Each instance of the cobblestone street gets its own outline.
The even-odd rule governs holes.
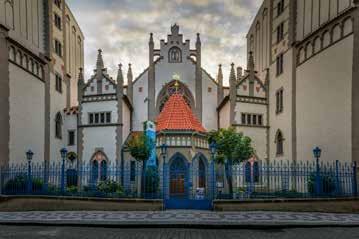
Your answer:
[[[101,225],[124,226],[154,225],[155,226],[167,225],[177,226],[175,225],[192,226],[247,226],[258,226],[285,225],[334,226],[359,226],[359,214],[311,213],[275,212],[216,212],[208,211],[174,210],[167,211],[145,212],[126,212],[116,211],[112,212],[86,211],[73,211],[63,212],[59,211],[51,212],[0,212],[0,223],[31,223],[53,225],[59,225],[63,224],[70,225]]]

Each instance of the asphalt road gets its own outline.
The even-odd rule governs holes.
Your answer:
[[[47,238],[74,238],[78,239],[82,238],[95,239],[105,238],[107,239],[118,238],[125,239],[129,238],[138,239],[152,238],[155,239],[185,239],[189,238],[198,239],[213,239],[218,238],[222,239],[233,238],[239,239],[243,238],[250,239],[285,239],[289,238],[298,239],[346,239],[359,238],[359,228],[301,228],[262,230],[243,230],[205,229],[178,229],[174,228],[160,229],[151,229],[145,228],[141,229],[135,228],[130,229],[116,228],[98,228],[76,227],[60,227],[26,226],[0,226],[0,239],[5,239],[9,238],[14,239],[23,238],[30,239],[34,238],[38,239]]]

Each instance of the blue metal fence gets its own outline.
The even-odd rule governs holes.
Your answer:
[[[127,198],[144,198],[163,199],[170,203],[190,202],[176,199],[192,199],[191,204],[196,200],[210,202],[214,199],[282,198],[323,197],[350,197],[357,196],[357,174],[356,164],[342,163],[337,161],[332,163],[300,162],[276,161],[269,162],[254,162],[250,161],[235,165],[221,165],[215,164],[211,161],[206,164],[192,162],[185,166],[173,169],[167,164],[154,168],[144,169],[141,162],[125,162],[121,164],[102,163],[98,164],[73,164],[68,161],[64,163],[58,162],[47,165],[43,163],[13,164],[0,170],[1,193],[11,195],[57,195]]]

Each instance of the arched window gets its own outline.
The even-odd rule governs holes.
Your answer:
[[[203,158],[200,157],[199,159],[198,170],[198,187],[201,188],[205,188],[206,186],[206,175],[205,164]]]
[[[94,183],[98,181],[99,180],[103,181],[107,179],[107,158],[103,152],[101,151],[99,151],[95,153],[91,161],[91,176],[92,180]]]
[[[157,111],[159,113],[161,112],[165,104],[171,95],[175,93],[176,92],[182,95],[184,99],[190,108],[193,109],[194,107],[194,98],[192,94],[186,85],[179,81],[178,80],[179,86],[175,86],[176,81],[173,81],[164,86],[158,95],[156,103]]]
[[[55,137],[61,139],[62,137],[62,124],[63,124],[62,120],[62,116],[60,112],[58,112],[55,117]]]
[[[276,146],[276,154],[279,155],[283,155],[284,152],[283,147],[283,142],[284,140],[282,132],[279,130],[278,129],[276,136],[276,142],[275,140]]]
[[[181,50],[177,47],[172,47],[169,51],[169,56],[168,56],[170,64],[171,63],[177,63],[182,62],[182,57]]]

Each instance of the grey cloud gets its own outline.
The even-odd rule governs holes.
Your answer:
[[[85,71],[87,79],[93,71],[98,48],[102,48],[106,66],[112,76],[116,77],[117,64],[121,62],[126,66],[128,62],[133,63],[133,70],[135,75],[140,74],[148,63],[148,43],[149,33],[153,32],[157,48],[161,39],[165,39],[170,29],[171,24],[177,22],[180,26],[180,30],[185,39],[190,39],[193,45],[197,31],[201,33],[203,57],[203,66],[214,78],[217,73],[217,67],[220,62],[224,65],[225,80],[228,77],[230,62],[244,66],[246,65],[246,41],[245,37],[250,24],[262,0],[150,0],[67,0],[69,5],[77,19],[85,35]]]

